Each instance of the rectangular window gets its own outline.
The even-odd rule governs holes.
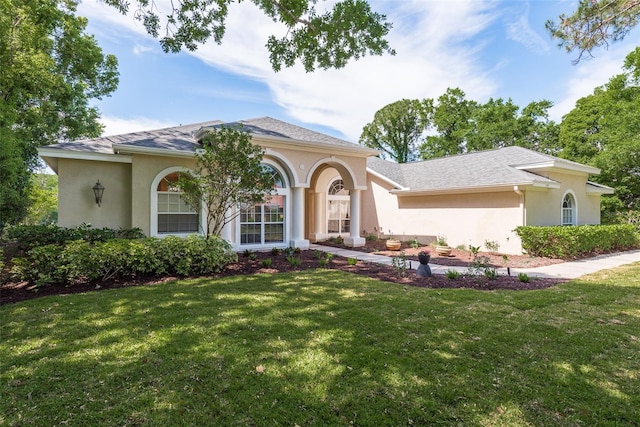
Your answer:
[[[573,209],[571,208],[563,208],[562,211],[562,225],[573,225]]]
[[[257,204],[249,208],[242,211],[240,215],[240,244],[252,244],[256,245],[263,244],[284,243],[285,239],[285,196],[279,195],[269,197],[269,203]]]
[[[157,196],[158,198],[158,234],[188,233],[197,233],[199,230],[199,214],[185,203],[185,201],[181,198],[179,193],[165,192],[158,192]]]

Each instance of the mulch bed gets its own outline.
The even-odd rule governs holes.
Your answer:
[[[546,278],[531,278],[529,283],[520,282],[517,277],[504,275],[503,270],[497,278],[491,280],[483,276],[462,275],[453,280],[441,275],[425,278],[417,277],[415,270],[400,271],[390,266],[358,261],[356,265],[349,265],[347,258],[335,256],[324,268],[346,271],[401,285],[429,288],[467,288],[481,290],[507,289],[512,290],[531,290],[548,288],[566,280]],[[149,286],[179,279],[179,277],[146,277],[142,278],[130,278],[64,286],[48,286],[37,288],[27,283],[5,282],[0,281],[0,305],[8,304],[45,296],[88,292],[134,286]],[[256,252],[250,257],[239,253],[238,262],[228,266],[224,271],[210,277],[214,278],[219,277],[265,273],[276,273],[321,268],[318,256],[310,249],[293,255],[301,259],[300,265],[292,266],[282,254],[273,256],[270,252]],[[454,251],[451,257],[443,258],[432,255],[431,263],[454,266],[468,266],[472,260],[467,251]],[[533,267],[561,261],[557,260],[537,259],[528,258],[529,262],[522,264],[523,260],[515,259],[509,256],[510,267]],[[408,259],[416,259],[412,264],[413,268],[417,268],[417,252],[426,248],[403,248]],[[496,261],[498,267],[502,267],[503,257],[495,254],[491,259]],[[271,258],[271,264],[268,268],[263,266],[263,259]],[[360,250],[375,252],[370,245]],[[398,251],[391,255],[399,255]]]

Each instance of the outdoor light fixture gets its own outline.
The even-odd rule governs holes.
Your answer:
[[[93,189],[95,200],[99,207],[101,206],[102,198],[104,191],[105,188],[98,180],[92,189]]]

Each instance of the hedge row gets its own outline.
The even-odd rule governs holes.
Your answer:
[[[25,280],[37,286],[43,286],[53,284],[75,284],[115,278],[125,278],[155,275],[177,275],[186,276],[216,273],[237,260],[237,255],[227,241],[212,237],[208,239],[198,235],[192,235],[185,238],[171,236],[163,239],[155,238],[146,238],[134,240],[116,239],[103,242],[90,242],[78,240],[61,245],[52,244],[32,248],[25,257],[13,259],[12,274],[20,280]]]
[[[522,226],[515,229],[522,242],[523,250],[531,256],[535,256],[568,259],[590,254],[637,248],[640,243],[634,227],[629,224],[617,224],[614,225],[551,226],[544,227],[528,226]]]
[[[113,239],[139,239],[145,236],[140,228],[124,229],[114,229],[108,228],[96,229],[92,228],[90,224],[84,224],[74,228],[66,228],[55,225],[21,225],[8,228],[6,234],[6,239],[16,241],[20,249],[25,251],[34,248],[52,244],[57,245],[63,245],[68,242],[78,240],[83,240],[89,242],[103,242]]]

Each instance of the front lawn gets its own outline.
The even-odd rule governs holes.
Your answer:
[[[143,425],[166,426],[193,425],[361,425],[365,426],[418,425],[637,425],[640,411],[640,262],[540,291],[484,291],[404,287],[338,271],[322,270],[263,275],[188,280],[84,294],[42,298],[0,307],[0,425]]]

